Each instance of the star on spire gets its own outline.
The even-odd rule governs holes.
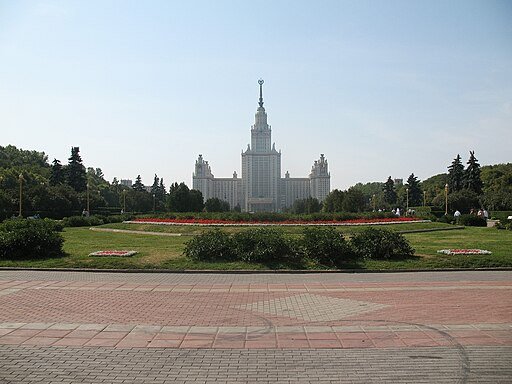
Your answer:
[[[259,104],[260,107],[263,107],[264,101],[263,103],[262,88],[263,83],[264,85],[264,81],[265,80],[261,79],[259,81],[258,79],[258,83],[260,87],[260,91]]]

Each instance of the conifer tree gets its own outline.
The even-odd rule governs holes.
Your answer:
[[[151,193],[155,195],[155,197],[159,195],[159,179],[157,176],[157,174],[155,174],[154,179],[154,181],[151,187]]]
[[[421,204],[422,196],[422,191],[420,185],[420,183],[416,176],[412,173],[407,180],[406,187],[409,190],[408,195],[409,193],[409,206],[417,206]]]
[[[58,159],[54,159],[54,161],[53,161],[50,169],[50,173],[49,182],[51,186],[62,184],[65,182],[65,175],[63,167]]]
[[[480,166],[477,159],[474,155],[474,151],[470,151],[470,157],[467,163],[468,165],[465,171],[464,176],[464,187],[478,194],[481,194],[483,185],[480,174],[481,173]]]
[[[146,192],[145,187],[141,180],[141,176],[139,175],[138,175],[135,182],[132,187],[133,189],[134,190],[140,192]]]
[[[161,198],[163,200],[166,194],[166,190],[163,182],[163,178],[160,178],[159,189],[159,195]]]
[[[68,185],[72,187],[75,191],[80,192],[84,192],[87,188],[87,183],[86,170],[83,164],[82,165],[82,160],[79,154],[79,147],[71,147],[71,155],[68,164],[66,168],[66,180]]]
[[[384,196],[384,200],[389,204],[395,204],[397,199],[397,194],[394,186],[394,182],[391,177],[390,175],[385,183],[383,188]]]
[[[448,182],[449,190],[453,192],[459,191],[459,190],[463,189],[464,185],[464,167],[461,160],[459,153],[455,159],[454,159],[452,163],[448,168]]]

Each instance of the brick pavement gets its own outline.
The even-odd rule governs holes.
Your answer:
[[[477,272],[378,274],[235,275],[231,274],[132,274],[68,272],[0,271],[0,383],[63,382],[91,383],[100,382],[291,382],[512,382],[512,272]]]

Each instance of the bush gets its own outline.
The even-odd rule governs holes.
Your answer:
[[[390,259],[396,257],[409,257],[414,254],[414,250],[404,236],[395,232],[370,227],[353,236],[351,243],[357,256],[367,259]]]
[[[461,215],[459,219],[459,223],[460,225],[469,226],[486,227],[487,223],[485,219],[474,215],[466,214],[465,215]]]
[[[28,219],[11,219],[3,222],[0,226],[0,259],[30,259],[45,258],[55,256],[60,256],[62,252],[63,237],[57,232],[58,226],[55,222],[50,220]]]
[[[247,262],[260,262],[262,263],[288,261],[297,261],[300,257],[290,241],[285,238],[282,231],[269,228],[261,228],[257,229],[251,229],[233,234],[234,252],[237,258]]]
[[[104,221],[100,218],[96,216],[91,216],[87,217],[83,216],[69,216],[71,217],[67,217],[62,220],[62,224],[66,227],[74,227],[91,226],[95,226],[104,224]]]
[[[192,260],[201,261],[231,260],[234,259],[233,246],[233,242],[230,235],[218,229],[213,229],[194,237],[186,243],[184,254]]]
[[[49,226],[53,228],[54,231],[58,232],[62,232],[64,227],[63,223],[61,221],[57,220],[50,219],[48,218],[44,218],[43,221],[44,222]]]
[[[453,224],[455,223],[455,219],[453,215],[449,214],[445,215],[443,214],[442,216],[437,218],[437,222],[439,222]]]
[[[354,255],[350,246],[345,240],[342,233],[338,232],[332,227],[305,227],[303,231],[303,237],[301,243],[302,251],[306,257],[325,265],[336,265],[343,258],[349,258]]]

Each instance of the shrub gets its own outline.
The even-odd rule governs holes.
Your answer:
[[[350,245],[345,240],[342,233],[338,232],[332,227],[305,227],[303,231],[303,236],[301,244],[302,247],[302,251],[307,258],[318,261],[319,263],[327,265],[335,265],[343,258],[350,258],[353,254]]]
[[[351,243],[357,256],[367,259],[388,259],[396,257],[408,257],[414,255],[414,250],[404,236],[398,233],[386,230],[370,227],[353,236]]]
[[[300,257],[291,242],[286,239],[280,230],[268,228],[261,228],[257,229],[251,229],[233,234],[234,252],[237,258],[247,262],[260,262],[262,263],[288,261],[298,261]]]
[[[465,215],[461,215],[459,219],[459,224],[466,226],[470,226],[485,227],[487,226],[487,223],[485,219],[474,215],[466,214]]]
[[[213,229],[196,236],[186,243],[184,254],[192,260],[201,261],[231,260],[234,259],[233,246],[232,239],[230,235],[218,229]]]
[[[81,216],[69,216],[71,217],[67,217],[62,220],[62,224],[66,227],[74,227],[91,226],[95,226],[104,224],[104,222],[101,218],[94,216],[87,217]]]
[[[453,224],[455,223],[455,219],[453,215],[449,214],[445,215],[443,214],[442,216],[437,218],[437,222],[439,222]]]
[[[55,222],[49,220],[29,219],[11,219],[3,222],[0,226],[0,259],[31,259],[44,258],[62,255],[62,250],[63,238],[57,231],[58,227]]]
[[[61,221],[57,220],[50,219],[48,218],[44,218],[43,221],[48,225],[53,228],[54,231],[58,232],[62,232],[64,227],[63,223]]]
[[[495,228],[500,230],[503,229],[512,231],[512,221],[509,220],[509,221],[504,224],[500,221],[495,224]]]

